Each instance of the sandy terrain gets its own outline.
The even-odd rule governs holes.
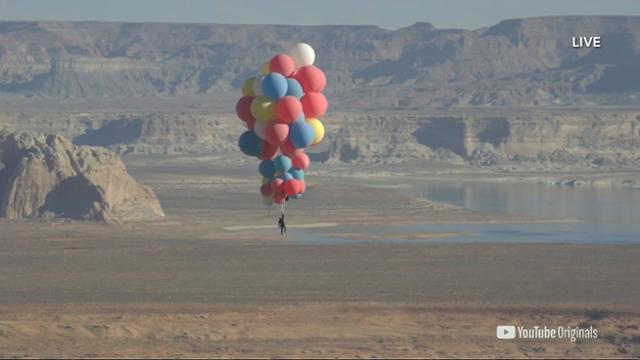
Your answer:
[[[481,310],[432,308],[413,305],[404,306],[376,304],[309,304],[305,305],[220,306],[212,305],[153,305],[117,306],[109,305],[0,307],[0,345],[3,357],[65,356],[82,357],[292,357],[316,358],[339,357],[487,357],[587,357],[637,356],[637,345],[640,334],[637,324],[640,319],[637,314],[581,312],[560,312],[552,310]],[[503,323],[596,326],[603,334],[603,339],[595,341],[578,340],[574,343],[563,339],[549,341],[537,340],[508,341],[495,339],[495,326]]]
[[[70,222],[0,221],[0,357],[81,357],[94,356],[203,357],[443,357],[447,356],[488,357],[639,357],[640,245],[502,244],[418,244],[388,242],[329,244],[308,244],[297,240],[316,228],[308,225],[435,223],[449,221],[507,223],[536,221],[507,215],[483,214],[404,195],[402,188],[380,188],[385,182],[335,181],[310,176],[307,197],[287,209],[290,232],[283,238],[275,227],[275,213],[268,217],[257,196],[255,176],[243,167],[217,168],[198,163],[181,166],[165,161],[129,163],[130,171],[143,182],[154,187],[168,216],[165,222],[105,226]],[[495,326],[499,324],[597,326],[602,335],[598,340],[569,341],[496,341]],[[441,235],[420,232],[408,236],[424,238]]]

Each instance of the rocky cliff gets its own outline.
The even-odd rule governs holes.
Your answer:
[[[504,21],[492,27],[470,30],[441,30],[423,22],[394,32],[371,26],[266,26],[194,24],[120,23],[84,22],[0,22],[0,93],[47,97],[98,97],[179,95],[208,93],[219,94],[237,90],[243,79],[256,71],[264,60],[299,40],[308,41],[318,50],[317,63],[326,70],[330,85],[327,93],[335,107],[402,109],[426,106],[467,106],[471,105],[526,106],[581,104],[636,104],[640,93],[640,17],[547,17]],[[573,49],[570,38],[581,35],[600,35],[603,49]]]
[[[471,110],[450,110],[371,112],[333,112],[324,120],[327,132],[323,147],[311,148],[316,160],[333,162],[338,161],[354,163],[397,162],[418,159],[509,168],[518,163],[527,167],[540,165],[544,170],[553,165],[564,168],[568,166],[609,168],[640,167],[640,111],[597,109],[587,111],[554,109],[542,111],[536,110],[475,109]],[[145,113],[118,114],[100,113],[37,113],[33,114],[0,114],[5,128],[15,131],[39,131],[62,134],[78,145],[92,145],[105,146],[120,154],[135,153],[171,154],[176,153],[216,153],[237,151],[237,136],[245,129],[234,115]]]
[[[43,136],[25,132],[15,133],[0,131],[0,216],[13,219],[43,217],[58,217],[109,222],[115,222],[162,219],[164,215],[157,198],[151,189],[138,183],[128,174],[124,165],[117,155],[106,149],[86,146],[75,146],[63,137],[55,135]]]
[[[235,115],[168,113],[84,113],[64,113],[38,112],[36,113],[0,114],[0,126],[13,131],[27,131],[59,134],[70,139],[76,145],[87,145],[107,147],[119,154],[136,153],[171,154],[178,153],[204,153],[233,151],[237,150],[237,136],[245,129]]]
[[[421,114],[398,114],[356,115],[346,116],[340,128],[332,136],[332,141],[326,157],[330,161],[365,162],[395,162],[410,159],[425,159],[458,163],[466,162],[481,166],[500,166],[510,169],[513,165],[538,166],[542,169],[581,167],[615,168],[640,166],[640,111],[596,111],[589,113],[556,111],[539,113],[479,112],[440,114],[428,116]]]
[[[241,81],[257,71],[264,59],[300,40],[311,42],[318,51],[317,64],[327,71],[331,109],[324,121],[327,127],[327,148],[314,149],[316,160],[372,163],[425,159],[510,169],[520,165],[545,169],[568,166],[610,168],[640,165],[637,152],[640,125],[636,109],[640,96],[640,17],[551,17],[507,20],[490,27],[472,30],[442,30],[423,22],[393,32],[371,26],[252,26],[240,25],[71,22],[0,22],[0,126],[4,129],[62,134],[76,144],[105,146],[118,153],[204,153],[237,151],[236,137],[244,130],[233,113]],[[600,35],[604,46],[600,49],[572,49],[572,36]]]

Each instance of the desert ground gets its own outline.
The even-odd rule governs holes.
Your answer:
[[[289,233],[281,237],[275,226],[276,208],[269,217],[260,202],[253,166],[215,157],[187,157],[135,156],[126,158],[129,171],[142,182],[154,187],[168,216],[164,222],[100,225],[66,221],[0,221],[0,357],[361,357],[638,357],[639,351],[640,246],[632,245],[506,244],[447,244],[448,233],[407,233],[409,239],[441,239],[431,244],[376,241],[392,235],[376,234],[365,243],[363,233],[341,233],[330,230],[337,224],[471,223],[476,222],[515,223],[541,220],[476,212],[405,195],[395,179],[325,176],[309,172],[307,197],[287,208]],[[503,324],[598,327],[601,335],[597,340],[524,340],[508,341],[495,339],[495,326]],[[350,239],[354,243],[326,244],[303,243],[297,240],[317,228],[325,228],[329,235]]]

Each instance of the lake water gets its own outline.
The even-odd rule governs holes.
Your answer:
[[[329,238],[323,234],[330,232],[410,233],[415,232],[465,232],[473,235],[445,239],[411,240],[389,240],[395,242],[424,243],[514,242],[523,243],[580,243],[603,244],[640,244],[640,189],[583,186],[573,187],[526,183],[507,183],[472,181],[464,182],[438,181],[414,184],[408,192],[412,195],[421,196],[439,202],[453,204],[477,211],[497,213],[506,213],[550,220],[575,220],[571,222],[526,224],[429,224],[391,227],[387,226],[374,227],[342,226],[338,228],[318,230],[304,235],[301,241],[308,243],[336,243],[353,242],[353,240]]]

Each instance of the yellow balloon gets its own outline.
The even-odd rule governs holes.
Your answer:
[[[306,119],[307,124],[311,126],[313,128],[314,132],[314,139],[312,143],[312,146],[321,142],[325,134],[325,131],[324,126],[321,121],[315,118],[309,118],[311,119]]]
[[[255,78],[252,77],[244,81],[243,85],[242,86],[242,92],[243,96],[255,96],[255,94],[253,90],[253,85]]]
[[[262,67],[261,70],[261,74],[264,75],[268,75],[270,72],[270,62],[266,62]]]
[[[252,89],[255,97],[264,95],[262,91],[261,86],[262,78],[265,76],[261,76],[259,77],[255,77],[253,81]]]
[[[268,98],[264,96],[257,96],[252,102],[250,108],[251,113],[258,122],[267,122],[271,120],[274,116],[275,107],[275,103]]]

